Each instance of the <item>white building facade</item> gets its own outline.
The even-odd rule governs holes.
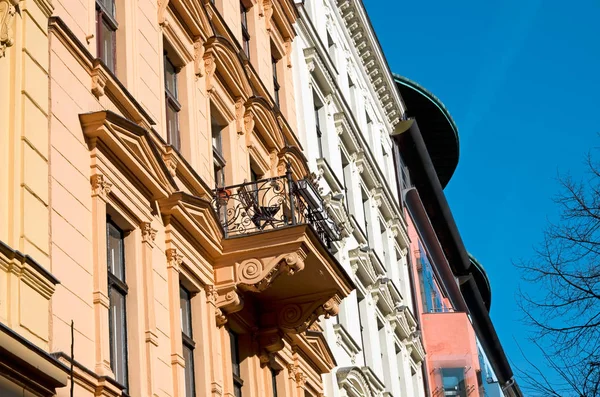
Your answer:
[[[398,191],[390,135],[404,117],[404,106],[360,0],[297,0],[298,19],[295,27],[298,35],[293,47],[294,81],[299,132],[311,170],[317,175],[325,202],[342,228],[343,239],[333,248],[338,260],[353,279],[356,289],[341,303],[339,315],[320,323],[337,364],[337,368],[325,377],[325,395],[329,397],[362,396],[425,397],[424,378],[422,364],[425,354],[415,318],[408,260],[408,235]]]

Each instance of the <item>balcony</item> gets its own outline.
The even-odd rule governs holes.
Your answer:
[[[257,316],[259,341],[268,352],[282,348],[282,334],[303,332],[321,315],[329,316],[337,314],[340,301],[349,294],[353,287],[351,280],[334,257],[330,249],[341,237],[340,229],[327,212],[313,178],[294,179],[289,168],[285,175],[216,189],[211,204],[223,229],[222,254],[215,262],[215,285],[217,292],[216,305],[224,313],[243,311],[242,316]]]
[[[332,242],[341,240],[341,232],[338,226],[327,213],[320,195],[312,179],[308,178],[295,181],[289,169],[284,176],[260,180],[216,189],[213,206],[222,224],[226,238],[230,238],[301,225],[310,225],[321,240],[327,247],[331,247]]]

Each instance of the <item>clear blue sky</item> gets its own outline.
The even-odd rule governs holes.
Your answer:
[[[516,365],[524,364],[513,337],[535,361],[537,356],[528,346],[515,294],[521,276],[511,261],[532,256],[532,246],[540,241],[547,219],[556,219],[557,208],[550,199],[559,190],[555,179],[558,172],[571,172],[575,177],[583,173],[583,156],[591,146],[600,146],[600,98],[600,2],[589,0],[568,2],[552,0],[455,1],[439,0],[399,1],[363,0],[367,9],[392,71],[414,80],[435,94],[448,108],[459,129],[460,141],[460,158],[458,168],[445,191],[466,247],[486,267],[492,286],[492,318],[509,359]]]

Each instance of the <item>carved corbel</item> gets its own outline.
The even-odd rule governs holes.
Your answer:
[[[243,308],[243,299],[234,286],[229,286],[218,291],[216,298],[216,304],[219,309],[226,313],[233,313],[239,311]]]
[[[249,137],[252,133],[255,125],[254,116],[252,112],[246,111],[244,115],[243,121],[244,125],[244,130],[245,134]]]
[[[272,27],[272,23],[273,7],[272,0],[263,0],[262,3],[263,12],[265,17],[265,22],[267,31],[271,31]]]
[[[12,27],[14,18],[19,0],[0,0],[0,58],[5,56],[6,48],[12,46],[14,43],[14,33]]]
[[[172,177],[176,177],[176,172],[179,161],[178,160],[173,149],[169,146],[167,146],[167,152],[162,155],[162,158],[169,172]]]
[[[194,42],[194,68],[196,79],[204,75],[203,66],[204,68],[204,55],[205,49],[203,40],[198,36]]]
[[[219,328],[227,323],[227,318],[221,309],[217,308],[215,312],[216,323]]]
[[[105,87],[108,80],[108,76],[99,62],[91,71],[92,85],[91,90],[94,96],[98,99],[105,94]]]
[[[279,329],[275,328],[270,328],[272,329],[260,330],[257,332],[256,337],[260,349],[265,350],[263,354],[272,359],[274,353],[283,349],[285,345],[283,339],[283,333]],[[264,358],[260,360],[262,364]],[[265,364],[270,363],[268,360]]]
[[[214,76],[216,69],[215,57],[212,53],[204,54],[203,60],[204,58],[204,65],[206,76],[206,88],[210,93],[213,89],[213,82]]]
[[[244,135],[245,131],[245,109],[244,102],[243,98],[238,98],[235,103],[235,110],[236,126],[236,130],[239,136],[240,135]]]
[[[104,175],[100,174],[96,174],[91,176],[90,180],[92,188],[92,197],[101,196],[105,201],[111,190],[112,184],[105,179]]]
[[[287,65],[288,68],[292,68],[292,61],[291,57],[292,49],[292,42],[289,38],[285,40],[284,44],[286,61]]]
[[[255,258],[246,260],[238,265],[237,279],[240,288],[255,292],[261,292],[267,289],[274,281],[278,276],[284,273],[288,275],[292,275],[304,268],[304,261],[307,255],[302,251],[299,251],[275,258],[271,263],[264,265],[260,260]]]
[[[168,24],[165,13],[169,3],[169,0],[158,0],[158,22],[160,26],[164,27]]]

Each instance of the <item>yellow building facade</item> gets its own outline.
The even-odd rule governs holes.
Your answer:
[[[329,220],[309,172],[297,134],[291,53],[297,12],[290,0],[0,0],[0,396],[193,396],[316,397],[323,394],[321,375],[336,366],[316,319],[337,314],[339,303],[354,287],[329,248],[340,235],[336,224]]]

